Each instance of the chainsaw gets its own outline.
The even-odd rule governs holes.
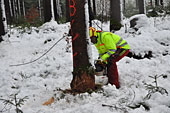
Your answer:
[[[106,63],[105,63],[102,61],[98,59],[99,60],[95,60],[94,62],[95,70],[95,84],[106,85],[108,82],[107,72],[107,68]]]
[[[94,61],[95,69],[96,76],[102,76],[107,75],[106,64],[106,63],[101,60],[97,59],[99,60],[96,60]]]

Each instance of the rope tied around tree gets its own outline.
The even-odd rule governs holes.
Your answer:
[[[43,57],[44,56],[50,51],[62,40],[69,35],[66,33],[64,33],[62,39],[61,37],[58,41],[57,39],[57,43],[56,41],[46,52],[36,59],[33,60],[29,62],[19,64],[9,65],[10,67],[15,66],[20,66],[29,64],[37,61]]]

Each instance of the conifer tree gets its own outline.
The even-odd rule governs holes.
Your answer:
[[[87,5],[88,1],[86,0],[69,0],[70,8],[71,26],[72,43],[73,51],[73,79],[71,83],[71,86],[72,90],[80,92],[84,92],[90,89],[94,89],[95,85],[94,73],[90,69],[91,64],[90,64],[88,51],[88,47],[89,41],[87,37],[88,33],[87,33],[89,29],[87,23],[89,19],[87,17],[88,9],[86,9],[86,15],[85,12],[85,8],[87,8],[88,4]],[[86,7],[85,6],[86,4]]]

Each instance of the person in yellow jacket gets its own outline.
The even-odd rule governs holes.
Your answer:
[[[124,39],[117,35],[110,32],[107,32],[99,31],[92,27],[89,28],[91,42],[95,45],[99,53],[99,57],[107,64],[107,72],[108,82],[111,84],[116,86],[116,88],[119,88],[119,80],[118,71],[116,63],[117,62],[129,53],[130,47],[129,45]]]

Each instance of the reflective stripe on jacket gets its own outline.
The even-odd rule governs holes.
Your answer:
[[[97,44],[95,44],[96,47],[98,51],[101,58],[105,61],[113,54],[116,52],[117,48],[131,49],[130,48],[128,44],[124,39],[117,35],[110,32],[98,32]]]

